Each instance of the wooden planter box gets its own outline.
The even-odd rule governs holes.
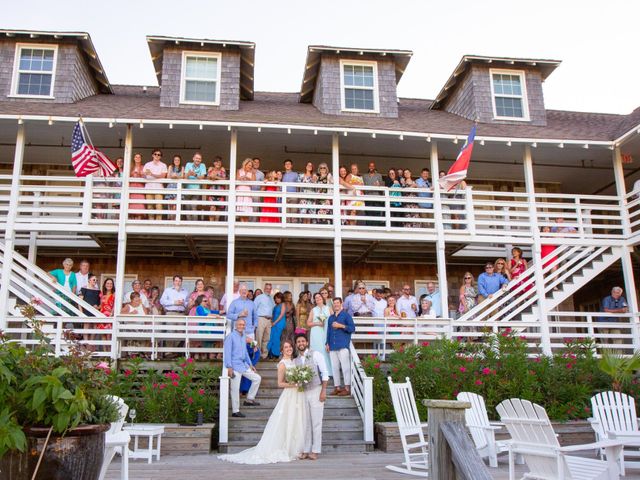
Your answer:
[[[186,455],[207,454],[211,452],[212,448],[212,434],[216,425],[213,423],[207,423],[200,426],[186,426],[175,424],[162,424],[165,428],[161,441],[161,456],[172,455]],[[138,449],[147,448],[147,438],[139,437]],[[133,449],[133,438],[130,444],[130,448]]]
[[[571,421],[566,423],[556,422],[552,422],[554,430],[559,436],[559,440],[560,444],[565,446],[570,445],[590,443],[595,441],[595,434],[588,421]],[[387,453],[402,453],[402,445],[400,439],[397,423],[393,422],[377,422],[375,425],[375,436],[376,448]],[[508,439],[509,436],[505,428],[496,432],[496,439]],[[426,426],[423,430],[426,438],[427,432]]]

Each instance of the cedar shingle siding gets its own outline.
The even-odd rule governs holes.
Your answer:
[[[464,117],[470,120],[478,119],[481,123],[522,124],[522,121],[494,120],[493,113],[493,101],[491,89],[490,66],[472,65],[465,76],[457,85],[455,90],[445,102],[444,110]],[[547,122],[542,87],[542,77],[539,71],[532,69],[516,69],[525,71],[526,89],[530,122],[525,123],[538,126],[546,126]]]
[[[314,93],[313,104],[321,113],[332,115],[357,116],[367,116],[393,118],[398,118],[398,103],[396,84],[395,63],[391,60],[382,60],[378,57],[373,58],[365,55],[339,56],[323,54]],[[343,112],[341,108],[341,95],[340,86],[341,82],[340,59],[348,60],[369,61],[376,61],[377,65],[379,100],[379,113]]]
[[[85,57],[74,42],[67,42],[61,41],[56,43],[38,40],[30,41],[22,39],[18,41],[13,39],[0,40],[0,101],[21,102],[73,103],[96,94],[99,92],[86,61]],[[54,99],[10,98],[12,80],[16,47],[16,43],[30,43],[58,45],[57,60],[53,93]]]
[[[221,52],[221,71],[220,106],[196,105],[191,104],[185,105],[180,105],[180,91],[183,49],[175,48],[166,48],[163,54],[162,77],[162,85],[159,104],[163,107],[174,107],[204,109],[239,110],[240,94],[240,52],[228,49],[218,50],[208,48],[202,52]],[[197,49],[188,48],[189,51],[197,51]]]

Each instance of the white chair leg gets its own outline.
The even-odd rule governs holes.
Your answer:
[[[122,462],[121,469],[121,480],[128,480],[128,463],[129,457],[128,453],[129,453],[128,447],[124,446],[121,449]]]

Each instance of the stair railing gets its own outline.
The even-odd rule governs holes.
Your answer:
[[[373,442],[374,438],[373,411],[373,377],[367,376],[362,366],[358,354],[352,342],[350,345],[351,369],[351,393],[356,402],[358,409],[363,421],[364,441],[369,442]]]

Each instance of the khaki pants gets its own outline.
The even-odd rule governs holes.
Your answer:
[[[305,434],[303,452],[320,454],[322,443],[322,425],[324,409],[324,403],[319,400],[320,393],[323,387],[317,386],[305,390],[305,401],[307,405],[307,409],[304,428]]]
[[[243,372],[234,371],[235,376],[230,381],[230,392],[232,407],[232,412],[235,413],[239,412],[240,408],[239,391],[242,377],[248,378],[252,383],[247,395],[247,400],[251,401],[255,399],[257,393],[261,382],[261,376],[251,370],[247,370]]]
[[[262,317],[258,317],[258,325],[256,331],[256,340],[261,353],[261,358],[263,359],[267,357],[268,353],[267,345],[268,345],[270,339],[271,327],[271,319],[266,317],[260,316]]]
[[[339,349],[341,350],[330,351],[330,357],[333,374],[334,387],[349,386],[350,388],[351,382],[350,350],[346,348]],[[344,382],[341,384],[341,372]]]
[[[145,194],[146,200],[163,200],[163,194]],[[151,210],[155,209],[156,210],[163,210],[163,204],[160,203],[155,205],[151,204],[147,204],[147,209]],[[149,218],[152,219],[161,220],[163,215],[159,214],[150,214]]]

